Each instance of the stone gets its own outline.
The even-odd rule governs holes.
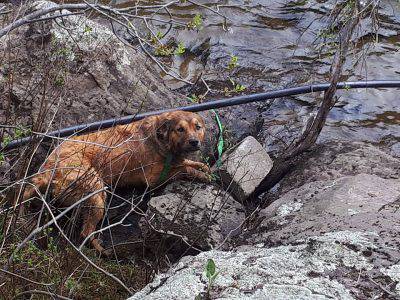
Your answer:
[[[201,295],[200,299],[206,299],[208,284],[208,280],[205,275],[205,268],[208,259],[214,260],[218,274],[210,288],[210,299],[355,299],[357,290],[352,290],[352,286],[357,286],[358,276],[353,275],[370,270],[374,267],[361,252],[370,248],[376,233],[346,232],[334,232],[325,235],[312,237],[303,240],[299,240],[293,245],[265,248],[254,246],[245,246],[235,250],[226,252],[214,250],[202,253],[194,257],[185,257],[179,263],[166,273],[157,275],[153,282],[129,299],[195,299],[196,296]],[[354,243],[361,251],[351,247]],[[380,289],[375,286],[375,291]]]
[[[400,242],[398,233],[400,229],[399,221],[400,201],[400,179],[385,179],[376,175],[366,174],[359,174],[354,176],[347,176],[334,179],[311,182],[290,191],[282,195],[270,205],[259,212],[259,220],[255,222],[256,226],[252,230],[248,229],[241,238],[243,239],[242,244],[275,246],[296,244],[298,240],[332,237],[356,251],[363,254],[371,262],[373,266],[368,272],[364,272],[358,280],[359,284],[351,287],[357,298],[369,298],[370,293],[382,293],[374,282],[378,282],[383,286],[390,286],[390,291],[395,293],[397,268],[390,267],[398,263],[400,255],[399,249]],[[373,242],[360,239],[360,233],[371,235]],[[341,277],[343,281],[347,281],[346,276],[342,273]],[[323,253],[324,259],[331,254]]]
[[[263,219],[258,228],[259,235],[254,235],[254,243],[269,241],[270,242],[288,242],[314,235],[322,234],[326,232],[348,230],[367,231],[374,230],[382,233],[380,238],[387,238],[389,244],[397,245],[397,232],[400,228],[398,222],[398,215],[397,210],[400,204],[400,179],[384,179],[375,175],[365,174],[357,174],[359,175],[342,177],[337,179],[308,183],[283,195],[266,208],[260,211],[260,218]]]
[[[280,196],[292,189],[297,188],[307,183],[324,180],[331,180],[346,176],[352,176],[362,173],[375,175],[387,179],[393,179],[400,178],[400,159],[389,154],[374,145],[358,142],[348,142],[336,141],[317,146],[299,162],[295,170],[281,181],[278,191]]]
[[[395,264],[397,265],[393,265],[386,269],[384,268],[381,269],[381,272],[387,276],[389,276],[393,281],[397,283],[395,291],[400,297],[400,264]]]
[[[235,197],[238,201],[243,202],[255,189],[259,184],[267,175],[272,168],[273,162],[264,148],[254,137],[248,135],[237,147],[227,154],[223,155],[222,160],[222,164],[218,171],[224,185]]]
[[[148,209],[145,217],[141,220],[140,224],[143,234],[148,240],[151,235],[155,233],[171,237],[175,239],[181,240],[193,248],[201,250],[207,250],[218,246],[222,247],[226,246],[226,242],[232,237],[238,234],[245,219],[244,211],[240,204],[224,191],[211,185],[202,184],[191,182],[177,182],[168,188],[163,195],[151,198],[148,204]]]

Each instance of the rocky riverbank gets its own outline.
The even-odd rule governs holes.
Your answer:
[[[258,224],[250,229],[245,229],[235,247],[228,251],[214,250],[203,252],[196,256],[187,256],[165,274],[158,275],[153,282],[131,299],[179,299],[183,298],[210,299],[368,299],[376,298],[397,299],[400,295],[399,237],[400,191],[400,160],[369,144],[337,142],[318,146],[299,168],[284,180],[276,201],[258,212]],[[208,282],[205,270],[208,258],[214,260],[218,274],[207,294]]]
[[[400,295],[400,217],[400,157],[398,141],[392,140],[387,148],[376,144],[327,139],[328,133],[340,131],[331,118],[328,131],[323,131],[321,140],[287,176],[265,197],[269,200],[255,211],[249,211],[244,200],[268,173],[274,162],[273,153],[294,137],[290,129],[280,136],[288,118],[296,124],[296,133],[300,130],[304,118],[312,109],[306,96],[265,105],[252,105],[248,112],[242,107],[220,111],[225,127],[227,148],[220,164],[213,167],[214,176],[210,185],[191,182],[173,182],[164,189],[143,197],[139,190],[117,190],[110,193],[106,217],[103,226],[109,228],[100,234],[104,246],[112,250],[112,257],[104,260],[91,255],[96,264],[111,262],[107,267],[122,278],[140,282],[129,285],[140,290],[130,299],[333,299],[398,299]],[[8,126],[5,136],[14,138],[32,132],[43,132],[62,127],[140,112],[189,104],[187,97],[165,85],[157,70],[144,53],[121,42],[108,26],[82,16],[66,16],[61,26],[53,21],[34,23],[18,28],[0,40],[0,123]],[[16,177],[21,158],[34,157],[28,173],[35,171],[53,145],[60,141],[54,140],[52,144],[43,144],[33,151],[31,146],[6,154],[0,169],[2,185],[10,184]],[[228,45],[209,38],[199,43],[211,49],[199,53],[192,44],[187,50],[198,53],[205,68],[213,70],[207,77],[217,86],[231,74],[221,77],[221,68],[227,73],[225,59],[230,57],[223,50],[233,42],[223,36]],[[215,146],[219,131],[212,114],[205,113],[208,133],[206,147],[202,151],[202,158],[214,162]],[[54,275],[62,293],[67,286],[71,295],[81,292],[80,281],[72,288],[66,283],[78,273],[71,269],[66,275],[63,261],[60,274]],[[211,284],[204,273],[209,258],[215,262],[218,274]],[[262,73],[252,77],[256,82],[255,89],[270,87],[270,81]],[[342,115],[351,112],[352,106],[344,101],[333,109],[333,118],[339,109]],[[25,10],[32,11],[56,4],[39,0]],[[104,296],[108,289],[96,277],[93,290]],[[253,74],[256,64],[251,63],[239,77],[250,85],[246,72]],[[70,263],[71,259],[62,253],[63,243],[49,247]],[[395,115],[383,121],[392,121],[388,135],[396,131],[398,126]],[[280,28],[274,28],[274,44],[282,42]],[[139,273],[139,263],[151,267],[150,275]],[[293,72],[285,70],[286,82],[295,82]],[[252,20],[255,7],[251,5],[245,16]],[[284,64],[278,63],[273,73],[276,78]],[[251,52],[254,60],[260,60],[253,48],[244,53]],[[33,269],[30,251],[25,262]],[[292,53],[292,45],[285,42],[284,48]],[[0,23],[8,22],[6,14],[0,16]],[[280,25],[285,29],[292,23],[287,20]],[[285,61],[286,57],[278,49],[280,61]],[[85,262],[75,267],[85,274],[86,269],[80,270]],[[33,254],[40,258],[38,245]],[[270,18],[261,12],[260,19]],[[242,24],[233,24],[234,28],[242,28]],[[365,133],[364,127],[357,127],[359,131]],[[292,115],[288,110],[302,113]],[[386,131],[379,126],[378,133]],[[35,267],[44,265],[40,260]],[[326,10],[321,3],[318,9]],[[154,280],[148,280],[157,272]],[[119,295],[127,295],[124,289]]]

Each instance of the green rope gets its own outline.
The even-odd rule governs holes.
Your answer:
[[[160,175],[159,180],[158,179],[159,184],[163,183],[167,178],[169,172],[171,168],[171,164],[173,156],[169,152],[166,157],[164,163],[163,169]]]
[[[224,147],[223,131],[223,127],[219,117],[217,113],[213,108],[212,111],[215,115],[215,118],[218,125],[219,131],[219,135],[217,147],[218,153],[218,159],[216,163],[217,167],[220,167],[221,163],[221,159]]]

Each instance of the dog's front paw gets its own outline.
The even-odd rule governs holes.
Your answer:
[[[211,170],[210,167],[205,164],[204,164],[200,162],[196,164],[196,169],[198,169],[198,170],[203,172],[207,174],[211,174]]]
[[[208,183],[212,182],[212,176],[209,174],[204,173],[204,175],[199,178],[200,181],[204,183]]]
[[[201,182],[206,183],[210,183],[212,180],[212,176],[209,174],[201,171],[197,171],[195,177],[195,178]]]
[[[205,164],[201,163],[201,165],[199,169],[205,173],[207,174],[211,174],[211,170],[209,166]]]

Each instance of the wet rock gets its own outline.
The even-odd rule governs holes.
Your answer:
[[[222,164],[219,170],[220,177],[226,187],[228,187],[230,192],[232,192],[239,201],[244,201],[254,190],[270,171],[273,165],[273,162],[261,144],[253,137],[249,136],[242,141],[232,152],[222,157]]]
[[[395,143],[393,146],[392,144],[391,150],[391,154],[396,157],[400,157],[400,142]]]
[[[323,180],[327,180],[336,179],[345,176],[355,175],[361,173],[377,175],[382,178],[393,179],[400,178],[400,159],[392,156],[379,148],[369,144],[358,142],[350,142],[336,141],[317,146],[299,162],[295,170],[280,183],[279,191],[281,195],[292,189],[299,187],[307,183]]]
[[[210,289],[210,299],[345,299],[352,299],[362,296],[357,281],[359,277],[353,275],[370,271],[374,267],[367,258],[363,256],[362,251],[374,247],[373,240],[375,233],[345,232],[340,231],[297,241],[295,245],[264,248],[257,246],[245,246],[234,251],[224,252],[215,250],[201,253],[195,257],[187,257],[183,259],[172,269],[165,274],[160,274],[145,288],[129,299],[193,299],[198,295],[205,297],[207,293],[208,280],[205,275],[205,267],[209,258],[214,260],[218,274]]]
[[[240,232],[240,228],[245,218],[244,212],[240,204],[235,201],[230,195],[218,188],[208,185],[196,183],[182,182],[178,182],[169,187],[163,195],[151,199],[148,205],[148,209],[145,216],[141,221],[141,228],[145,237],[149,240],[152,235],[170,236],[171,238],[183,241],[194,248],[205,250],[213,248],[217,246],[222,246],[231,237],[236,235]]]
[[[285,194],[266,208],[260,211],[260,215],[264,219],[257,230],[258,234],[254,236],[253,242],[288,242],[314,235],[318,235],[327,232],[347,230],[365,231],[365,232],[373,230],[381,233],[379,238],[386,239],[387,244],[398,245],[397,230],[392,230],[398,227],[398,214],[400,194],[400,181],[396,179],[384,179],[375,175],[365,174],[345,177],[332,180],[312,182],[304,185]]]

